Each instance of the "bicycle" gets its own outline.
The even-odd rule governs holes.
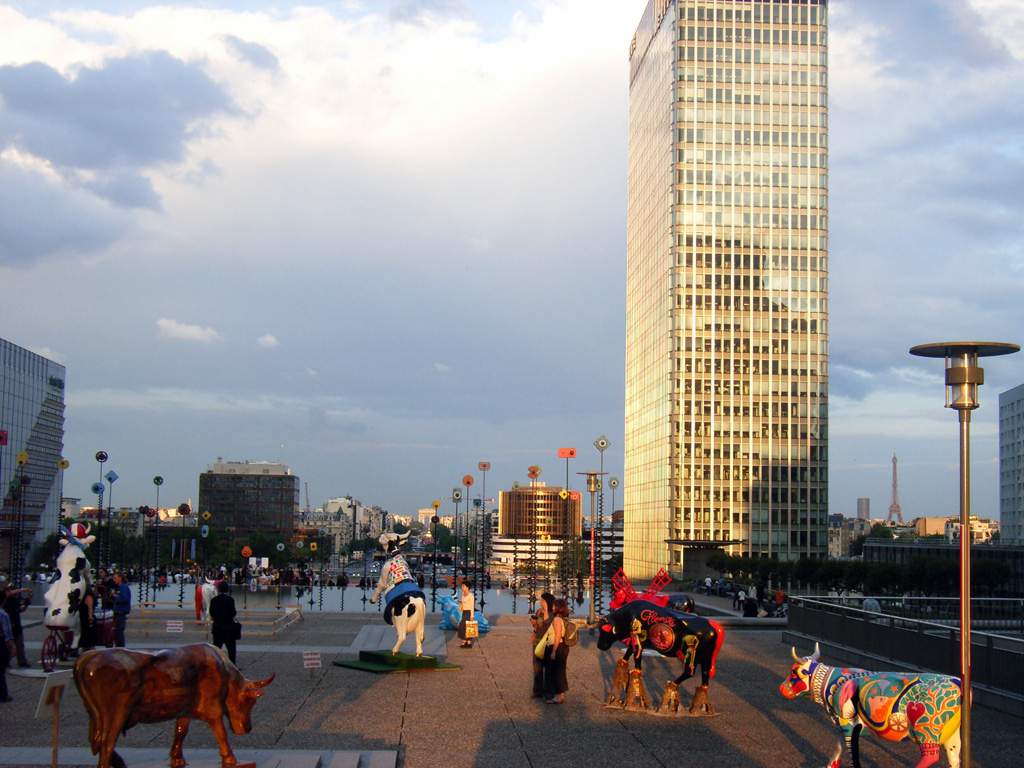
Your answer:
[[[46,625],[49,633],[42,643],[41,658],[43,670],[48,673],[53,672],[58,660],[63,662],[78,655],[78,649],[73,647],[74,633],[72,629],[67,627],[51,625]],[[114,627],[113,612],[109,610],[96,610],[94,614],[98,644],[107,647],[114,647]]]

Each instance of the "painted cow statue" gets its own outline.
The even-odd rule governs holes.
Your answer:
[[[248,682],[220,650],[208,644],[194,644],[156,652],[145,652],[120,648],[89,651],[77,660],[73,669],[75,683],[90,718],[89,737],[92,753],[99,755],[98,768],[125,768],[125,763],[114,749],[119,734],[139,723],[152,723],[176,720],[175,732],[170,754],[172,768],[186,766],[181,746],[192,719],[201,719],[209,724],[218,743],[222,767],[240,768],[228,743],[223,720],[227,716],[232,732],[245,735],[251,731],[251,710],[256,700],[266,692],[262,689],[273,680],[274,674],[260,682]]]
[[[724,631],[718,623],[697,615],[683,612],[642,599],[637,599],[626,603],[598,621],[600,632],[597,645],[600,650],[607,650],[618,641],[628,646],[624,656],[617,664],[607,705],[617,705],[620,695],[625,691],[625,709],[648,710],[648,702],[642,679],[642,650],[653,649],[664,655],[677,657],[683,664],[683,673],[674,680],[666,683],[664,696],[658,711],[663,714],[677,712],[679,707],[679,684],[695,675],[698,665],[701,670],[702,680],[694,695],[689,712],[715,714],[707,695],[708,686],[715,673],[716,658],[724,638]],[[634,658],[634,670],[629,672],[629,658]]]
[[[382,567],[377,588],[370,602],[375,604],[383,591],[385,600],[384,618],[387,624],[394,624],[397,634],[397,642],[392,650],[393,654],[397,653],[409,634],[414,634],[416,641],[416,656],[421,656],[426,614],[425,597],[400,550],[410,535],[408,531],[404,536],[392,533],[383,533],[378,541],[390,557]]]
[[[805,695],[822,705],[842,736],[827,768],[839,768],[845,746],[850,755],[854,768],[860,768],[858,739],[865,726],[883,739],[893,741],[912,741],[919,746],[921,757],[915,768],[927,768],[938,761],[943,745],[951,768],[958,768],[960,761],[960,707],[962,690],[960,679],[941,675],[897,672],[872,672],[860,669],[830,667],[819,662],[820,651],[816,643],[814,654],[800,659],[793,648],[794,664],[788,677],[780,686],[781,695],[791,699]]]
[[[55,571],[44,597],[45,608],[44,623],[46,627],[67,629],[73,633],[72,647],[77,647],[81,630],[79,605],[87,587],[93,582],[85,551],[96,537],[89,534],[90,525],[77,523],[72,525],[71,529],[60,526],[60,543],[62,548],[57,558]]]
[[[216,582],[207,578],[204,583],[196,585],[195,599],[196,619],[197,623],[211,621],[209,614],[209,606],[212,599],[217,593]]]

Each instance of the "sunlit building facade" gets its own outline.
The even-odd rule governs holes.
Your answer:
[[[722,542],[729,552],[790,558],[827,556],[827,0],[760,2],[749,0],[650,0],[630,46],[630,124],[628,181],[626,402],[624,564],[629,578],[651,578],[660,567],[682,574],[687,548]]]

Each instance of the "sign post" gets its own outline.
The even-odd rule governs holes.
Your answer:
[[[59,707],[64,688],[73,682],[73,670],[69,669],[47,674],[35,717],[39,718],[44,714],[47,707],[53,707],[52,746],[52,768],[58,768],[58,741],[59,719]]]

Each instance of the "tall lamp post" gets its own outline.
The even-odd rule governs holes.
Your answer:
[[[588,615],[588,624],[592,626],[596,623],[595,602],[595,533],[594,529],[595,523],[595,496],[601,485],[600,476],[606,473],[600,472],[581,472],[580,474],[585,475],[587,480],[587,488],[590,493],[591,519],[591,545],[590,564],[591,596]]]
[[[970,523],[970,412],[979,407],[977,387],[984,383],[984,371],[978,364],[978,357],[1005,355],[1019,351],[1021,346],[1007,343],[963,341],[925,344],[912,347],[910,353],[920,357],[945,358],[945,375],[946,407],[957,410],[960,429],[960,540],[961,590],[960,611],[961,647],[961,765],[967,768],[971,766],[971,607],[970,550],[972,537]]]

